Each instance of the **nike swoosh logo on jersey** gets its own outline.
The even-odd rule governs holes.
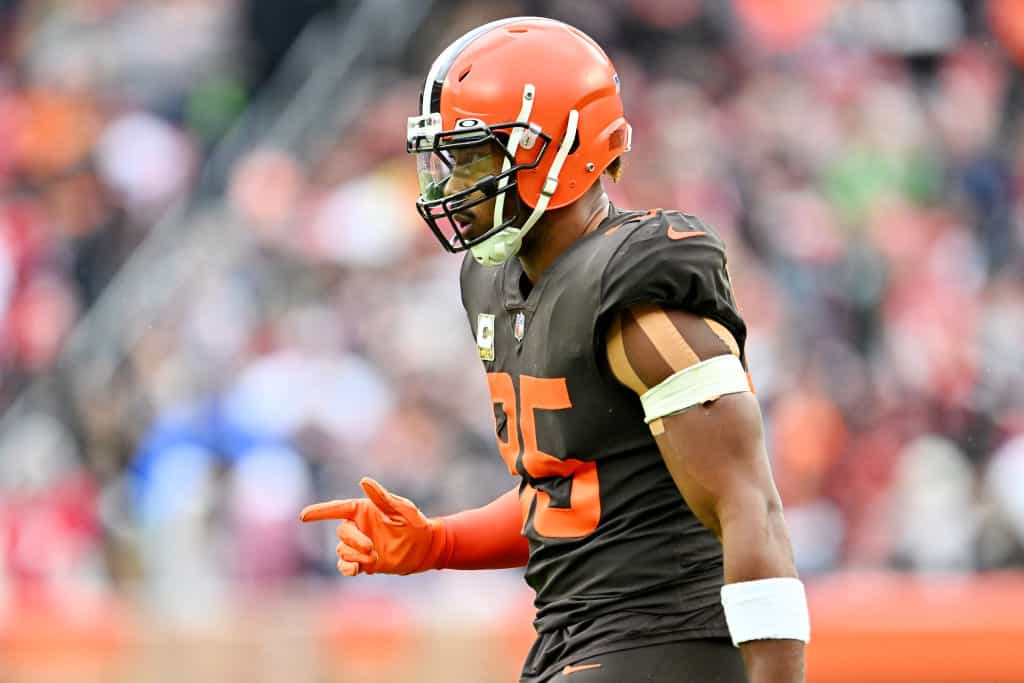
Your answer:
[[[674,240],[679,240],[706,235],[706,232],[700,231],[679,231],[670,226],[668,229],[667,234],[668,238]]]
[[[563,668],[562,673],[563,676],[567,676],[576,672],[598,668],[602,666],[600,663],[591,663],[593,664],[571,665],[567,665]]]

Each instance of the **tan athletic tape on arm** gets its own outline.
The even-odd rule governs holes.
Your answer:
[[[739,348],[732,334],[720,323],[706,318],[679,323],[693,327],[694,342],[703,348],[704,361],[667,312],[658,305],[649,304],[634,307],[612,320],[607,342],[607,352],[610,366],[616,379],[640,395],[646,419],[655,437],[664,432],[664,426],[660,418],[683,410],[696,404],[714,400],[725,394],[750,390],[749,380],[738,358]],[[672,374],[654,387],[648,386],[630,361],[625,345],[622,318],[628,314]],[[722,346],[708,343],[709,335],[719,340]],[[708,353],[717,354],[707,359]],[[698,328],[706,324],[703,332]]]
[[[705,322],[710,328],[726,345],[732,354],[736,356],[740,356],[738,345],[732,333],[720,323],[708,318],[704,318]]]
[[[700,362],[700,358],[687,342],[664,310],[656,305],[635,306],[631,311],[637,323],[663,359],[674,372],[696,364]]]
[[[628,360],[622,336],[621,313],[613,319],[609,332],[607,343],[607,352],[609,364],[613,374],[618,381],[640,395],[646,392],[648,388],[640,378]]]

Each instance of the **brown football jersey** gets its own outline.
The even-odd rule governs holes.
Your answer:
[[[524,298],[524,274],[518,258],[489,269],[466,257],[461,274],[462,297],[490,386],[499,450],[512,475],[521,478],[520,497],[530,553],[525,579],[536,592],[536,627],[540,636],[558,631],[558,653],[537,645],[523,672],[541,671],[566,651],[578,656],[673,640],[728,636],[719,596],[723,578],[721,543],[692,515],[668,472],[646,423],[638,396],[614,379],[606,361],[605,339],[612,314],[635,303],[651,303],[686,310],[721,323],[734,335],[742,354],[746,331],[730,290],[723,243],[713,231],[693,216],[671,211],[623,211],[614,209],[599,227],[570,246]]]

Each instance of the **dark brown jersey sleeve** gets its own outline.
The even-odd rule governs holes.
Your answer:
[[[735,301],[726,267],[725,245],[712,230],[697,218],[683,213],[659,210],[652,213],[637,226],[626,228],[631,230],[607,265],[603,278],[599,316],[600,333],[604,332],[613,319],[612,314],[640,304],[658,305],[668,309],[679,309],[722,325],[736,342],[741,360],[745,362],[744,349],[746,328]]]

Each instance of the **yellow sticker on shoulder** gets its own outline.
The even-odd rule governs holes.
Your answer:
[[[494,361],[494,344],[495,316],[491,314],[478,314],[476,338],[480,358],[485,361]]]

